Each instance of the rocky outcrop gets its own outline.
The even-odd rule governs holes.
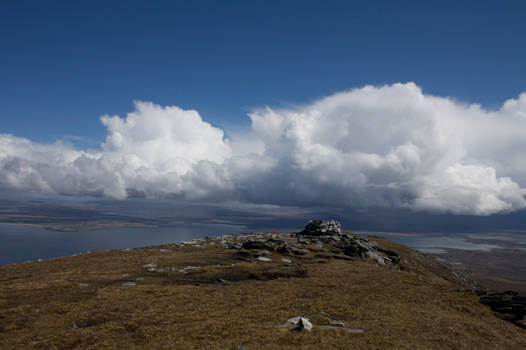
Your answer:
[[[311,220],[307,224],[304,230],[296,234],[263,233],[238,235],[229,237],[224,243],[227,248],[233,249],[256,250],[260,251],[255,255],[262,255],[262,251],[270,253],[275,252],[285,255],[292,256],[303,256],[311,253],[311,250],[315,250],[323,249],[337,256],[344,256],[348,258],[361,260],[368,259],[374,260],[381,265],[399,265],[400,259],[397,253],[383,248],[374,242],[366,239],[341,232],[341,224],[336,221]]]
[[[497,293],[493,293],[480,298],[480,302],[490,307],[494,314],[501,319],[511,322],[521,327],[526,328],[526,295],[520,295],[516,292],[508,291],[509,292]]]

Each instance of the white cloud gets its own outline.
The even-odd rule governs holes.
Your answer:
[[[486,215],[517,210],[526,206],[526,116],[526,94],[507,101],[499,111],[488,111],[477,105],[464,104],[445,98],[424,95],[419,87],[412,83],[375,87],[369,86],[333,95],[302,107],[276,110],[265,108],[251,113],[252,129],[247,134],[225,139],[223,131],[203,121],[197,112],[139,102],[135,111],[124,118],[105,116],[101,118],[108,131],[107,139],[98,150],[82,151],[61,143],[43,145],[9,135],[0,135],[0,187],[8,189],[32,190],[73,195],[93,195],[123,198],[130,196],[165,197],[175,196],[193,200],[240,200],[252,203],[354,207],[390,207],[462,214]]]

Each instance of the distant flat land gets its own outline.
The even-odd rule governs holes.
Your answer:
[[[153,220],[123,216],[93,209],[89,209],[77,207],[56,205],[34,201],[26,202],[8,202],[0,203],[0,223],[5,223],[35,225],[43,226],[50,230],[68,232],[76,232],[92,230],[108,227],[123,226],[157,226],[160,222]]]
[[[432,254],[451,263],[453,267],[471,278],[480,285],[495,291],[504,291],[511,290],[526,293],[526,251],[514,249],[493,249],[489,251],[449,249],[444,249],[444,253]]]

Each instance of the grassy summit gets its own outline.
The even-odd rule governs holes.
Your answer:
[[[428,256],[384,239],[370,238],[383,260],[373,256],[351,256],[341,242],[347,233],[337,240],[300,237],[290,234],[263,234],[253,236],[239,235],[195,241],[191,243],[92,253],[46,261],[0,266],[0,349],[323,349],[526,349],[526,331],[495,317],[487,307],[479,303],[475,293],[457,291],[466,286],[464,281],[445,265]],[[308,317],[314,326],[311,331],[296,332],[281,323],[294,316]],[[342,320],[346,327],[362,329],[364,333],[351,333],[339,328],[326,329],[320,326]],[[294,254],[294,245],[302,245]],[[389,260],[395,252],[399,258]]]

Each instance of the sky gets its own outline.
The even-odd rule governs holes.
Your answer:
[[[526,94],[525,78],[526,44],[525,2],[518,1],[376,1],[372,2],[326,1],[173,1],[5,2],[0,2],[0,190],[111,198],[174,198],[195,202],[236,202],[304,207],[331,206],[342,208],[388,208],[431,213],[484,216],[521,211],[526,207]]]

